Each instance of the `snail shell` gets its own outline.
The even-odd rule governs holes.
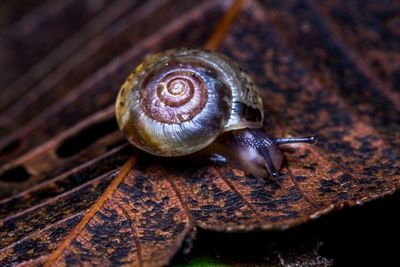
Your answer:
[[[196,49],[173,49],[146,58],[133,72],[124,83],[119,93],[116,103],[116,116],[118,124],[123,133],[131,143],[142,150],[155,155],[164,156],[182,156],[201,150],[210,144],[222,133],[228,131],[247,128],[261,128],[263,121],[263,106],[262,101],[254,82],[240,66],[225,56],[219,53]]]

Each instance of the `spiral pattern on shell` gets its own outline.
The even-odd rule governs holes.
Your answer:
[[[231,113],[232,99],[232,93],[230,87],[225,81],[224,72],[221,67],[208,57],[215,55],[211,53],[204,54],[202,50],[171,50],[148,57],[144,62],[137,67],[121,88],[116,105],[116,115],[119,126],[130,142],[141,149],[152,154],[164,156],[178,156],[190,154],[200,150],[208,145],[220,135],[229,119]]]
[[[192,66],[179,64],[180,65],[170,64],[150,74],[144,81],[142,85],[146,90],[141,91],[141,98],[140,103],[143,109],[148,116],[159,122],[171,124],[175,124],[182,123],[191,119],[201,112],[208,100],[208,93],[204,77],[198,74]]]

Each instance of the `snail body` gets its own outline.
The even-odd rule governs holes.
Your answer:
[[[118,124],[123,133],[130,143],[142,150],[155,155],[167,157],[185,156],[210,147],[214,147],[209,151],[222,155],[256,176],[277,175],[275,169],[279,170],[283,159],[277,144],[260,130],[263,124],[263,104],[256,85],[249,75],[236,63],[222,54],[198,49],[173,49],[148,57],[135,69],[122,86],[116,101],[116,116]],[[240,148],[240,153],[231,153],[235,147]]]

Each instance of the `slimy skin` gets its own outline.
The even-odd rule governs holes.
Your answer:
[[[243,129],[229,132],[218,139],[215,146],[210,151],[214,150],[215,153],[225,158],[227,162],[229,162],[243,170],[249,172],[255,177],[265,178],[266,177],[277,177],[282,166],[284,155],[283,155],[281,146],[292,143],[315,143],[317,139],[313,136],[296,138],[298,137],[273,139],[269,137],[260,129]]]

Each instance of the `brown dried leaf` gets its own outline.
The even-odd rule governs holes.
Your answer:
[[[0,121],[1,129],[0,151],[0,262],[5,265],[18,264],[32,265],[49,264],[161,265],[168,263],[185,239],[194,239],[196,227],[219,231],[248,231],[256,229],[284,229],[309,221],[336,208],[358,204],[393,193],[400,186],[399,143],[400,108],[396,76],[399,64],[397,50],[395,19],[384,21],[374,19],[388,12],[398,14],[400,7],[388,5],[374,6],[372,2],[360,7],[346,1],[262,1],[247,1],[221,46],[222,51],[244,65],[260,87],[266,110],[265,131],[273,136],[315,134],[321,139],[316,146],[298,146],[296,153],[290,154],[277,182],[253,178],[231,167],[160,159],[141,154],[128,161],[137,151],[125,142],[117,130],[113,117],[113,102],[119,86],[134,66],[148,53],[176,46],[202,46],[209,36],[209,29],[214,26],[231,1],[185,1],[178,9],[174,1],[127,2],[122,1],[107,1],[91,16],[83,15],[76,20],[77,25],[86,25],[81,30],[71,27],[56,14],[69,14],[68,4],[51,13],[46,12],[55,4],[44,1],[17,24],[4,29],[0,43],[1,61],[0,67],[6,75],[1,85],[14,89],[0,91]],[[55,22],[51,27],[68,27],[53,40],[33,42],[34,37],[43,32],[41,21]],[[18,49],[4,57],[9,44],[18,43],[36,56],[19,63]],[[27,23],[30,13],[32,26],[29,31],[20,33]],[[82,1],[69,0],[70,6]],[[344,20],[352,27],[341,26]]]

